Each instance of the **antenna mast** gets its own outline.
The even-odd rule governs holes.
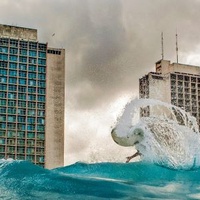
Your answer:
[[[177,64],[178,62],[178,35],[176,30],[176,52]]]
[[[163,32],[161,34],[161,48],[162,54],[161,52],[162,60],[164,60],[164,45]]]

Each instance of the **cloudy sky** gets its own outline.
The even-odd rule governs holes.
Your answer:
[[[154,63],[161,58],[161,46],[160,37],[162,30],[164,33],[164,49],[165,59],[175,62],[175,34],[177,29],[179,37],[179,61],[182,63],[200,65],[200,60],[199,56],[200,50],[200,0],[89,0],[1,0],[0,5],[0,23],[5,24],[22,26],[38,29],[39,42],[48,42],[49,46],[66,48],[66,140],[65,151],[66,165],[78,161],[124,161],[126,157],[134,150],[121,148],[114,144],[110,136],[110,131],[120,113],[127,101],[138,96],[138,79],[145,74],[154,70]],[[55,33],[54,37],[51,36]]]

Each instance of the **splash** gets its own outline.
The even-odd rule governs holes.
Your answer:
[[[134,146],[142,155],[143,159],[157,164],[175,169],[185,169],[198,168],[200,165],[200,135],[198,131],[198,126],[195,118],[180,108],[157,100],[149,99],[136,99],[127,104],[122,115],[112,132],[112,136],[115,142],[123,146]],[[139,118],[142,112],[144,117]]]

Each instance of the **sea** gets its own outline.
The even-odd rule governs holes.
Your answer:
[[[51,170],[44,169],[26,161],[12,161],[0,160],[0,178],[1,182],[0,187],[0,199],[11,200],[39,200],[37,199],[46,200],[74,200],[78,199],[83,200],[95,200],[112,199],[133,200],[146,199],[144,200],[157,199],[161,200],[166,199],[177,200],[200,199],[200,169],[188,170],[174,170],[157,165],[143,162],[123,163],[96,163],[90,164],[78,162],[72,165]]]

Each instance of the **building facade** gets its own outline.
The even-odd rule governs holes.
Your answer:
[[[37,30],[33,29],[4,25],[0,25],[0,158],[10,158],[22,160],[27,160],[43,167],[50,168],[58,167],[64,165],[64,104],[65,56],[65,49],[53,49],[48,47],[47,43],[40,43],[37,39]]]
[[[151,72],[146,75],[139,80],[139,94],[140,98],[146,98],[157,99],[171,104],[179,107],[183,109],[188,112],[197,119],[197,123],[198,123],[200,128],[200,67],[198,66],[187,65],[176,63],[170,63],[170,61],[165,60],[161,60],[156,63],[155,68],[155,72]],[[142,110],[141,111],[141,115],[146,116],[144,115],[149,115],[149,109],[147,108]]]

